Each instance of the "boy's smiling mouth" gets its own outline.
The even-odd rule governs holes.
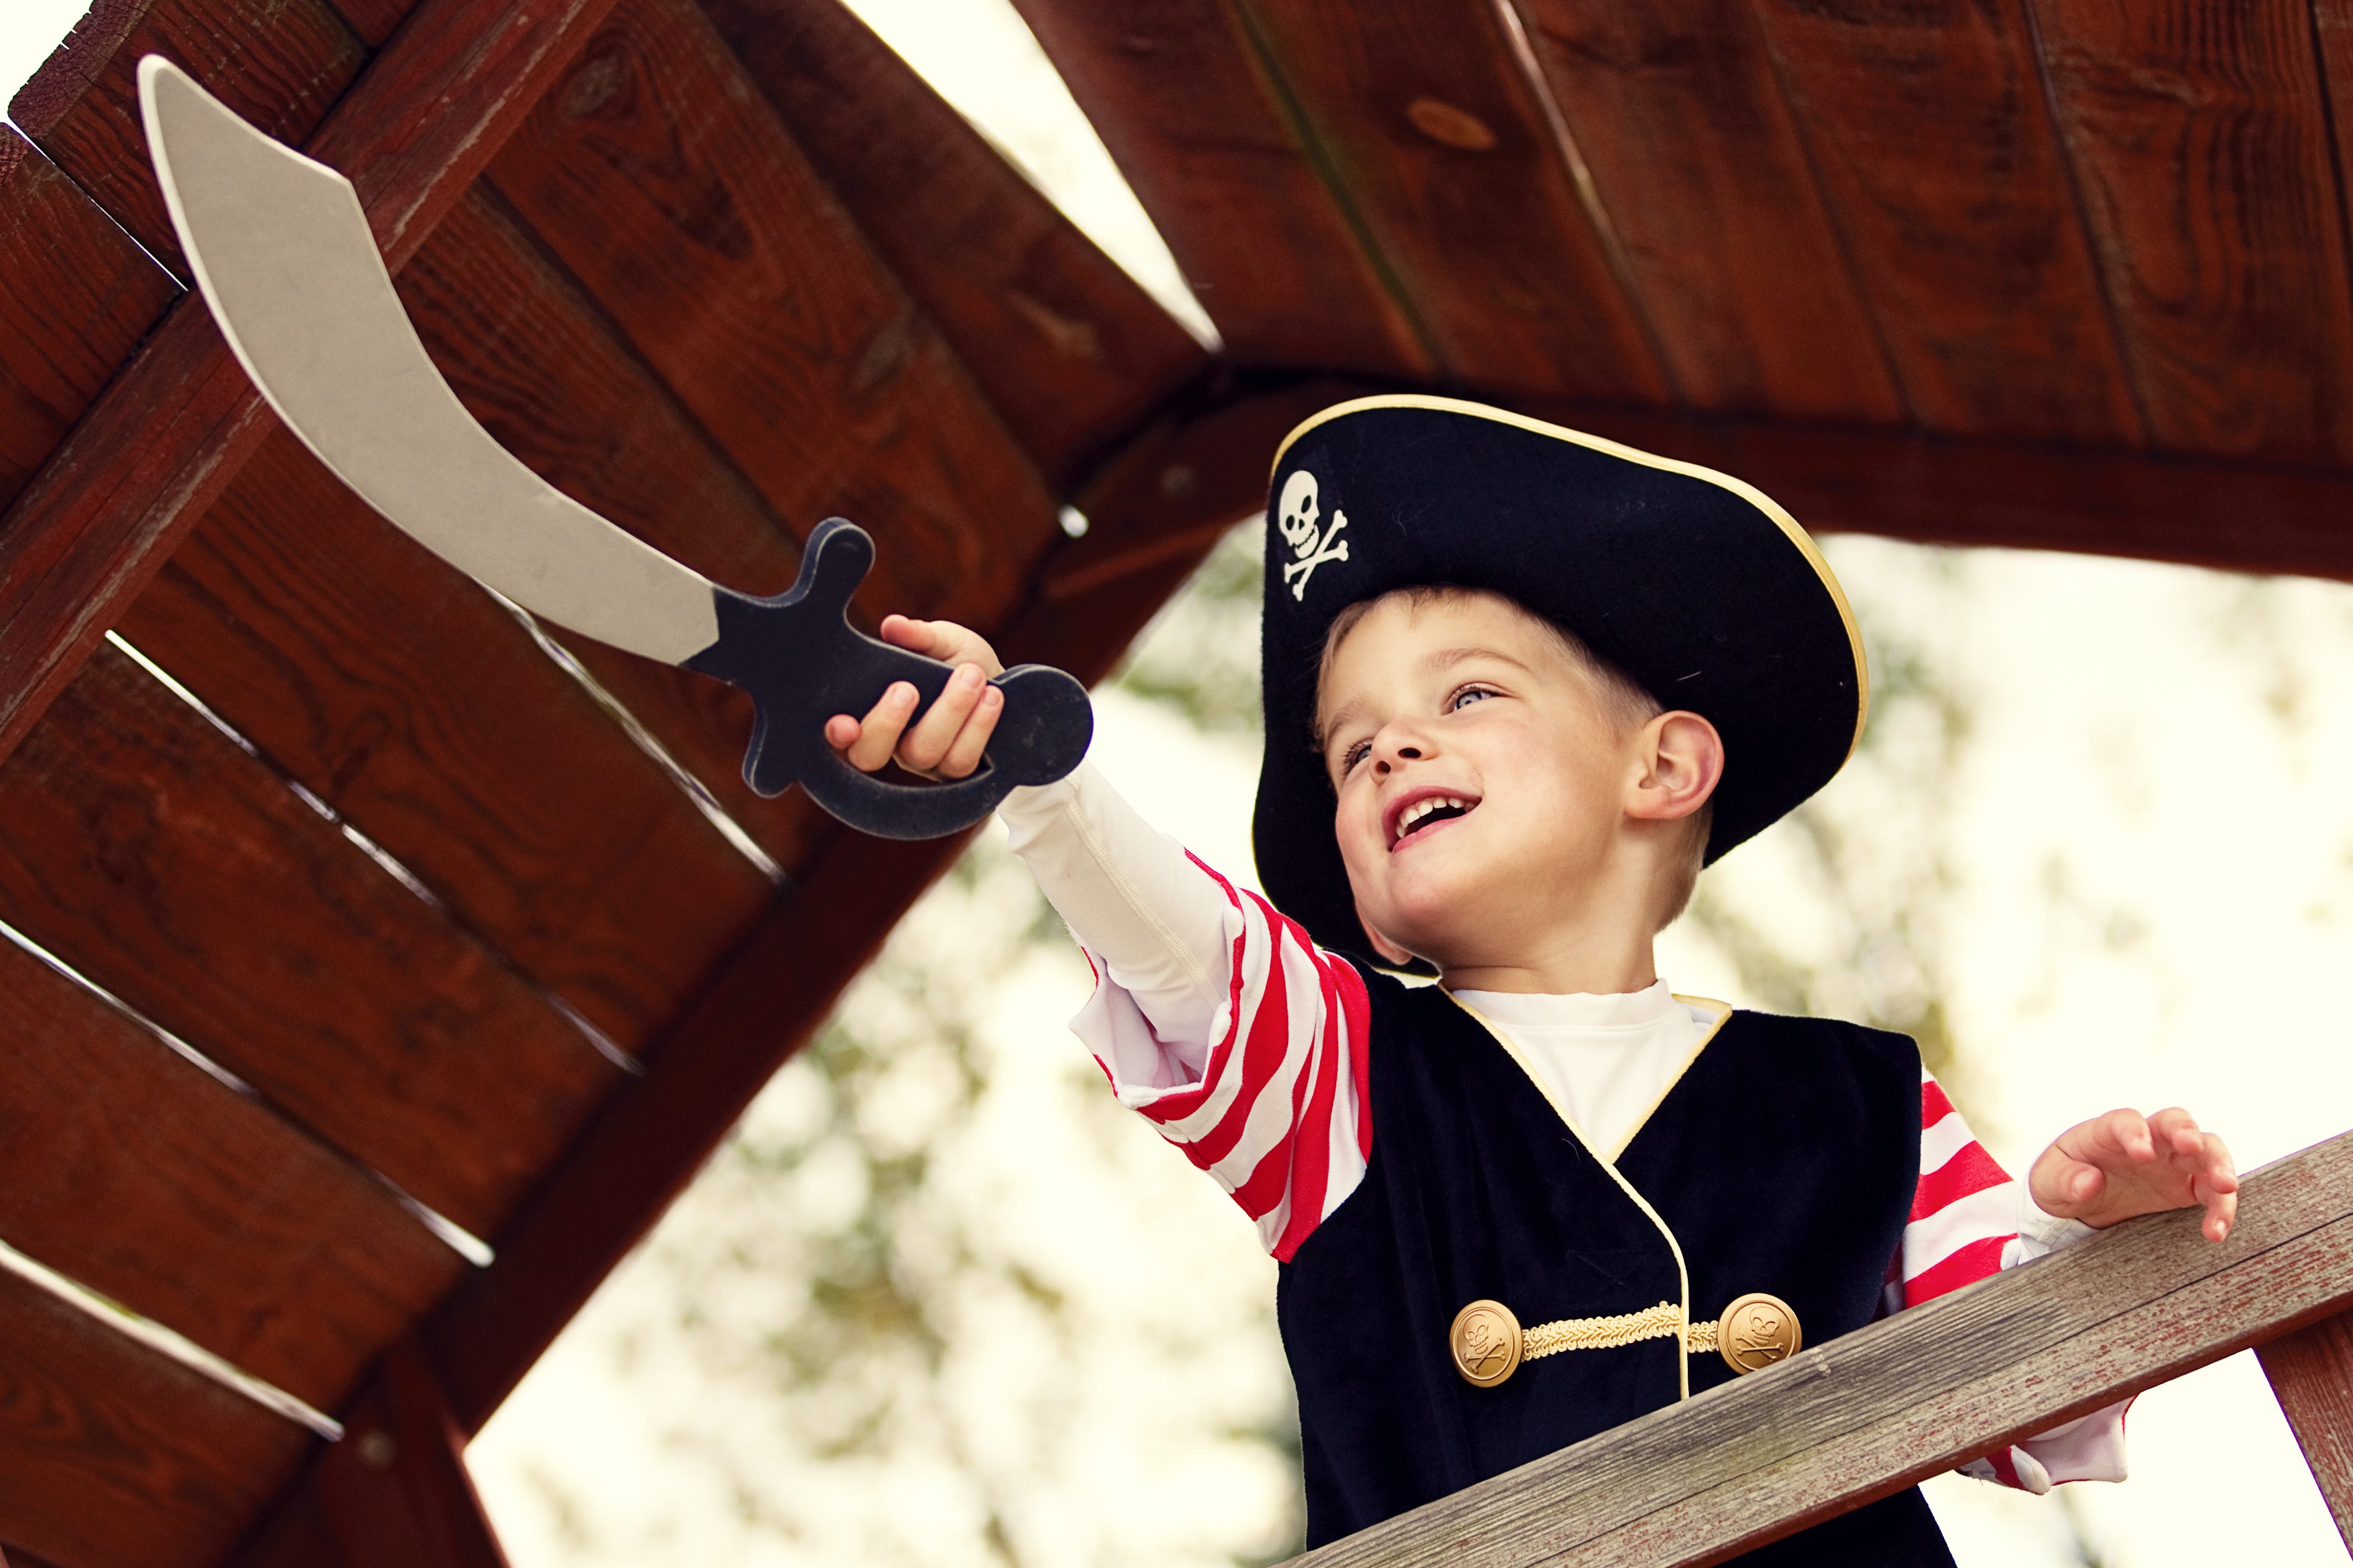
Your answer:
[[[1463,817],[1477,807],[1481,798],[1475,795],[1454,794],[1438,789],[1426,788],[1413,792],[1392,805],[1387,815],[1389,846],[1392,852],[1409,837],[1445,822]]]

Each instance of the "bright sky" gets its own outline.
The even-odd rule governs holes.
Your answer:
[[[1930,587],[1922,552],[1875,541],[1841,540],[1830,551],[1867,612],[1926,627],[1970,684],[1978,718],[1952,844],[1960,879],[1947,961],[1973,1105],[1989,1143],[2014,1170],[2068,1122],[2116,1103],[2188,1103],[2253,1166],[2353,1125],[2353,1034],[2334,1005],[2353,912],[2353,587],[2294,581],[2266,584],[2134,563],[1994,552],[1961,558],[1958,583]],[[1068,1395],[1067,1417],[1103,1432],[1055,1481],[1055,1506],[1095,1523],[1025,1526],[1034,1562],[1212,1561],[1272,1504],[1260,1469],[1155,1450],[1134,1412],[1235,1395],[1219,1381],[1264,1375],[1255,1362],[1155,1356],[1145,1331],[1265,1339],[1255,1306],[1272,1277],[1220,1198],[1145,1137],[1118,1143],[1116,1186],[1071,1195],[1103,1168],[1092,1123],[1061,1109],[1076,1048],[1060,1023],[1080,998],[1074,966],[1048,964],[1009,978],[988,1029],[1008,1119],[965,1153],[1006,1225],[1066,1227],[1078,1202],[1087,1241],[1071,1268],[1106,1333],[1084,1352],[1118,1376],[1068,1380],[1045,1351],[1006,1349],[1000,1363]],[[518,1568],[660,1559],[721,1564],[857,1560],[858,1531],[792,1544],[760,1532],[754,1502],[718,1489],[658,1436],[681,1411],[722,1426],[737,1392],[690,1357],[631,1338],[657,1319],[644,1270],[633,1263],[541,1365],[473,1450],[479,1479]],[[2241,1356],[2143,1397],[2131,1420],[2134,1481],[2037,1500],[1950,1479],[1930,1492],[1964,1564],[2071,1563],[2063,1508],[2072,1508],[2109,1568],[2342,1563],[2343,1552],[2252,1358]],[[1198,322],[1166,249],[1004,0],[864,0],[857,6],[1141,279]],[[1252,757],[1131,699],[1100,703],[1099,763],[1152,818],[1227,871],[1245,877]],[[9,0],[0,6],[0,91],[12,93],[82,10],[80,0]],[[1768,837],[1713,872],[1740,899],[1804,921],[1786,855]],[[1722,961],[1678,930],[1664,939],[1662,959],[1677,988],[1744,1000]],[[1158,1510],[1196,1518],[1192,1548],[1122,1532],[1115,1518]],[[920,1477],[838,1500],[845,1514],[923,1507]],[[780,1079],[754,1118],[792,1115],[793,1082]]]

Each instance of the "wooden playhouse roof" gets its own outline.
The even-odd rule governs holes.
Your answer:
[[[1997,0],[1974,7],[1744,0],[1018,0],[1161,229],[1224,340],[1205,352],[832,0],[101,0],[0,130],[0,919],[172,1040],[13,945],[0,944],[0,1242],[350,1426],[337,1446],[13,1271],[0,1272],[0,1544],[60,1568],[481,1561],[456,1455],[959,847],[875,842],[737,782],[746,710],[717,685],[566,639],[592,689],[503,609],[350,498],[273,422],[189,293],[137,130],[132,64],[159,49],[254,121],[353,174],[428,346],[470,407],[519,456],[582,500],[731,586],[781,587],[810,523],[839,511],[877,534],[882,560],[860,603],[973,621],[1008,652],[1098,678],[1226,526],[1256,506],[1275,439],[1322,402],[1381,388],[1460,389],[1743,474],[1818,528],[2086,550],[2353,578],[2353,319],[2338,107],[2353,93],[2353,7],[2344,0]],[[491,1247],[483,1264],[437,1237],[417,1205]],[[756,845],[748,854],[695,801],[681,768]]]

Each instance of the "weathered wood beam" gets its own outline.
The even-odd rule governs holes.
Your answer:
[[[1470,389],[1463,395],[1486,397],[1550,421],[1723,470],[1758,485],[1814,532],[1865,532],[1929,543],[2052,550],[2172,562],[2240,572],[2353,579],[2353,470],[1924,434],[1915,431],[1750,417],[1713,417],[1556,400],[1515,398]],[[1182,484],[1243,500],[1242,510],[1261,504],[1272,448],[1293,418],[1346,397],[1398,389],[1334,378],[1305,382],[1256,381],[1228,393],[1218,417],[1251,437],[1220,445],[1200,445]],[[1046,577],[1050,594],[1079,573],[1083,585],[1147,563],[1167,532],[1153,529],[1124,552],[1108,536],[1058,558]]]
[[[1914,1309],[1294,1560],[1302,1568],[1445,1562],[1468,1567],[1703,1568],[2250,1346],[2294,1331],[2353,1302],[2353,1132],[2269,1165],[2248,1178],[2234,1234],[2219,1247],[2202,1240],[2196,1212],[2180,1211],[2132,1222],[2058,1255]]]
[[[2348,1548],[2353,1551],[2353,1313],[2340,1313],[2260,1346],[2257,1354]]]
[[[0,522],[0,759],[8,755],[175,545],[256,448],[273,423],[199,301],[185,297]],[[353,177],[388,263],[397,270],[487,163],[614,0],[522,0],[493,7],[461,0],[429,0],[409,17],[305,146]]]
[[[446,1396],[414,1339],[394,1344],[364,1395],[350,1413],[345,1441],[321,1454],[309,1479],[348,1568],[506,1568],[507,1562],[463,1462],[464,1436],[453,1418]]]

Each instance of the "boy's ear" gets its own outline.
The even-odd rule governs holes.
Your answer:
[[[1377,955],[1392,965],[1402,967],[1415,961],[1417,956],[1395,943],[1367,920],[1359,902],[1356,907],[1357,919],[1371,941]]]
[[[1637,755],[1640,770],[1629,786],[1625,809],[1630,816],[1646,820],[1672,820],[1687,817],[1705,805],[1722,777],[1725,749],[1715,726],[1701,715],[1686,710],[1672,710],[1656,716],[1644,726],[1638,738]]]

